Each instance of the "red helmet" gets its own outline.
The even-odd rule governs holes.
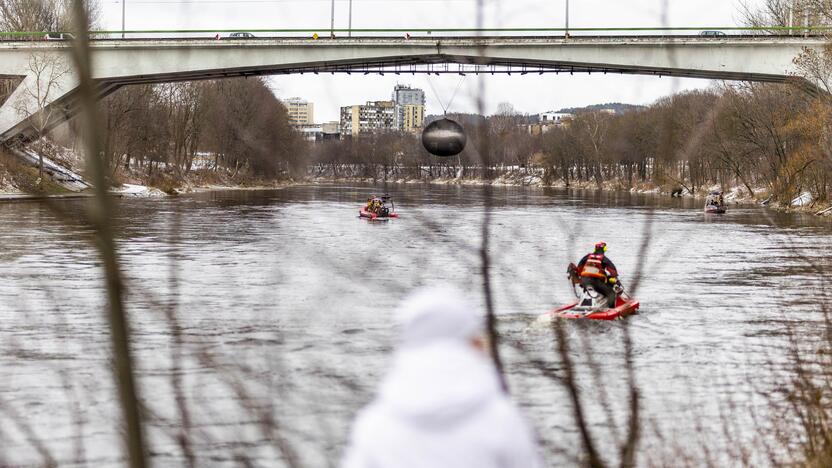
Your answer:
[[[595,253],[605,253],[607,250],[607,244],[604,242],[599,242],[595,244]]]

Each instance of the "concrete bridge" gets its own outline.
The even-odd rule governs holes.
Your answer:
[[[775,36],[686,36],[504,37],[436,37],[421,35],[417,37],[300,38],[296,37],[235,40],[191,39],[140,39],[92,41],[93,77],[97,80],[99,99],[125,85],[305,72],[377,72],[385,69],[402,73],[429,72],[459,72],[463,68],[439,64],[465,64],[468,70],[487,73],[518,67],[528,72],[589,72],[642,74],[742,81],[777,82],[796,80],[793,60],[805,47],[819,49],[824,45],[823,37]],[[0,77],[23,77],[23,81],[0,109],[0,143],[24,143],[73,116],[77,111],[75,92],[78,81],[72,66],[70,42],[36,41],[0,41]]]

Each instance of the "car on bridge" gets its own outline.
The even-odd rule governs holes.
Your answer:
[[[705,37],[725,37],[726,35],[723,31],[713,30],[704,30],[699,33],[700,36]]]
[[[256,37],[254,34],[247,32],[234,32],[229,35],[226,39],[252,39]]]
[[[44,35],[42,39],[49,41],[63,41],[74,40],[75,36],[69,33],[55,32],[51,32]]]

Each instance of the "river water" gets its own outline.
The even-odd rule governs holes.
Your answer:
[[[627,413],[627,368],[622,354],[625,325],[633,342],[633,371],[640,392],[642,433],[637,462],[642,465],[722,463],[745,455],[738,447],[760,447],[767,427],[778,418],[771,405],[788,376],[792,338],[809,347],[822,338],[823,322],[813,264],[829,271],[831,258],[821,250],[832,243],[830,224],[809,216],[781,214],[755,207],[735,207],[723,216],[702,214],[699,202],[642,195],[517,188],[399,185],[320,185],[265,191],[216,192],[161,199],[118,200],[117,239],[128,288],[127,300],[154,465],[182,466],[191,455],[197,466],[281,466],[282,457],[292,453],[305,466],[336,466],[354,412],[369,400],[389,360],[393,339],[390,314],[403,295],[418,285],[448,283],[467,290],[482,305],[478,250],[486,200],[493,206],[490,237],[496,305],[510,390],[540,435],[552,466],[574,463],[583,457],[552,329],[533,325],[536,316],[573,298],[563,271],[600,240],[604,240],[626,286],[633,286],[643,311],[625,322],[564,324],[594,439],[608,460],[615,460]],[[0,204],[0,350],[0,464],[122,466],[119,418],[111,373],[101,269],[87,228],[79,221],[84,201],[63,201],[54,206],[33,202]],[[403,218],[386,223],[368,223],[355,215],[370,191],[392,194]],[[768,464],[761,450],[750,450],[752,463]]]

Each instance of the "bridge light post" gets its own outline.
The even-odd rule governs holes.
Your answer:
[[[334,38],[335,37],[334,30],[334,22],[335,4],[335,0],[331,0],[331,31],[330,38]]]
[[[126,8],[126,1],[128,0],[122,0],[122,39],[126,38],[125,37],[125,28]]]
[[[351,37],[352,21],[352,0],[349,0],[349,4],[348,23],[348,37]]]
[[[565,0],[565,34],[564,32],[565,37],[569,37],[569,0]]]

